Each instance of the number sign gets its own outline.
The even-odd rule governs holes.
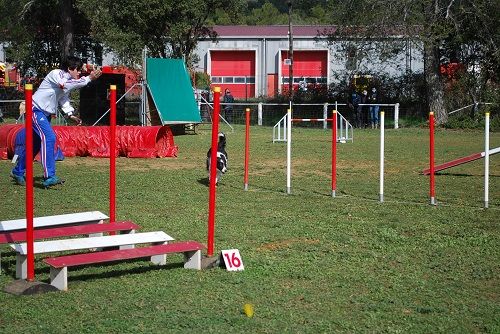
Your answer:
[[[240,271],[244,270],[244,266],[238,249],[232,249],[228,250],[223,250],[221,251],[221,255],[224,261],[227,271]]]

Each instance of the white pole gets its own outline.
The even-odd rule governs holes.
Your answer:
[[[323,128],[326,129],[327,129],[328,120],[327,122],[326,120],[328,117],[328,103],[325,103],[323,107],[323,120],[324,118],[323,124]]]
[[[489,196],[489,153],[490,155],[489,148],[489,129],[490,113],[486,111],[485,116],[485,152],[484,183],[484,208],[488,208]]]
[[[396,103],[394,106],[394,129],[398,129],[399,127],[399,103]]]
[[[263,105],[261,101],[258,105],[258,125],[261,126],[262,126],[262,113]]]
[[[291,194],[291,143],[292,139],[291,134],[291,121],[292,117],[291,106],[291,101],[290,103],[290,107],[287,111],[287,164],[287,194]]]
[[[379,177],[380,181],[379,198],[380,202],[384,201],[383,193],[384,187],[384,128],[385,120],[384,122],[385,116],[384,118],[385,114],[383,110],[380,113],[380,175]]]

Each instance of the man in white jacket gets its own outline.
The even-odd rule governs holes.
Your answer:
[[[82,66],[82,62],[79,58],[70,56],[62,65],[60,69],[53,70],[46,76],[33,96],[33,126],[34,136],[33,155],[36,156],[40,151],[40,158],[43,169],[44,178],[43,187],[49,187],[64,182],[56,175],[55,152],[56,136],[52,128],[50,123],[52,116],[57,113],[58,106],[60,106],[66,118],[73,119],[79,126],[81,123],[81,119],[74,115],[74,108],[70,105],[69,95],[71,91],[86,86],[89,82],[98,78],[101,74],[100,70],[92,71],[89,76],[79,77]],[[25,174],[26,164],[25,147],[18,154],[17,164],[11,173],[11,176],[16,183],[20,185],[25,185]],[[21,134],[25,136],[25,132]]]

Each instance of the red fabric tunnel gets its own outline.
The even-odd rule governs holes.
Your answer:
[[[116,138],[117,156],[124,156],[132,158],[142,158],[173,157],[177,156],[178,148],[174,143],[173,135],[171,129],[167,126],[150,126],[146,127],[138,126],[117,126],[116,131]],[[103,157],[109,157],[109,127],[99,126],[54,126],[53,128],[57,138],[57,145],[62,151],[65,157],[80,156]],[[11,159],[14,154],[16,136],[24,125],[5,125],[0,127],[0,159]]]

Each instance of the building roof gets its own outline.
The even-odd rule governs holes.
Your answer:
[[[218,34],[218,38],[237,37],[274,37],[287,38],[288,34],[288,25],[265,25],[257,26],[235,25],[218,25],[211,28]],[[330,25],[292,25],[292,32],[294,37],[309,37],[307,38],[315,37],[325,32],[332,33],[337,27]]]

